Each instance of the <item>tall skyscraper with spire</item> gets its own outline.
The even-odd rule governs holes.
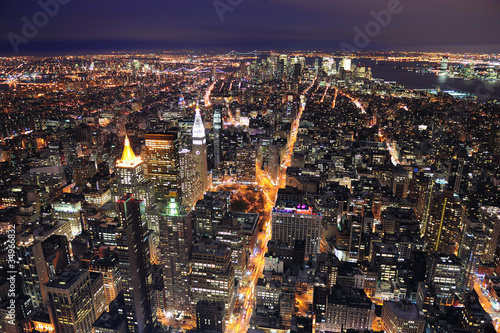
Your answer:
[[[143,200],[148,218],[148,227],[158,233],[158,227],[154,219],[149,218],[150,215],[155,203],[153,182],[146,176],[146,170],[144,161],[142,160],[140,156],[136,156],[131,147],[128,137],[126,135],[125,139],[125,143],[121,159],[117,161],[116,168],[116,176],[112,183],[112,190],[115,203],[126,194],[133,193],[134,197],[140,200]]]
[[[215,169],[219,174],[221,167],[221,141],[222,119],[222,106],[216,105],[214,108],[213,122],[214,136],[214,163]]]
[[[203,122],[201,116],[199,107],[197,106],[196,110],[195,119],[192,132],[192,145],[193,159],[195,166],[197,172],[199,173],[202,184],[203,192],[207,190],[208,185],[207,158],[207,146],[206,141],[205,130]]]

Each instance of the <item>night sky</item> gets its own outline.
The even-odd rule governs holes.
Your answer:
[[[365,30],[366,24],[374,20],[371,11],[387,10],[390,0],[179,0],[60,0],[68,3],[60,6],[58,12],[41,25],[38,31],[18,45],[19,54],[55,54],[105,52],[115,50],[209,49],[246,51],[256,49],[292,50],[299,49],[334,51],[340,49],[340,43],[345,42],[354,45],[355,27]],[[500,53],[500,0],[400,0],[401,13],[391,15],[390,22],[358,49],[369,50],[444,51]],[[16,55],[8,37],[10,32],[22,38],[23,16],[32,24],[33,16],[42,9],[36,0],[1,0],[0,33],[0,55]],[[221,19],[213,3],[226,7]],[[47,3],[56,0],[40,0]]]

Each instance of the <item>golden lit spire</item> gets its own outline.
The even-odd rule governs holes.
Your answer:
[[[124,149],[122,155],[121,161],[123,162],[130,163],[134,163],[136,157],[130,145],[130,142],[127,135],[125,138],[125,142]]]
[[[130,145],[130,142],[127,135],[125,138],[125,143],[121,159],[118,163],[117,165],[121,167],[133,167],[142,162],[142,160],[140,157],[136,157]]]

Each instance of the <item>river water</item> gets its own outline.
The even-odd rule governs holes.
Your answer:
[[[442,90],[452,90],[475,94],[482,98],[489,97],[500,100],[500,81],[493,82],[487,81],[467,80],[459,78],[452,78],[445,76],[440,76],[430,73],[419,73],[393,67],[422,67],[425,63],[379,61],[378,66],[374,60],[366,59],[352,59],[357,66],[366,66],[371,67],[373,77],[383,79],[386,81],[394,81],[403,85],[409,89],[436,89],[437,85]],[[339,59],[336,59],[337,65]]]

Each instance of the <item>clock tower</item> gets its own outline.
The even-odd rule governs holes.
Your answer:
[[[203,194],[207,189],[208,184],[207,165],[207,146],[206,141],[205,130],[203,122],[201,116],[199,107],[197,106],[196,110],[195,119],[192,132],[192,137],[193,141],[192,146],[193,159],[195,166],[197,172],[199,173],[200,179],[203,185]]]

